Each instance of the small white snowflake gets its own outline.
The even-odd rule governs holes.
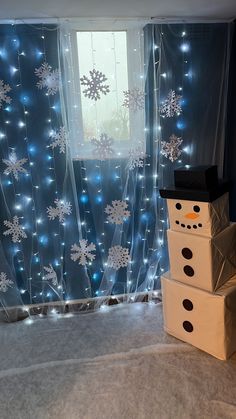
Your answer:
[[[8,287],[12,288],[12,284],[14,284],[14,282],[12,280],[8,279],[6,273],[2,272],[0,274],[0,291],[3,292],[7,292],[8,288]]]
[[[129,150],[129,155],[128,162],[127,166],[129,170],[133,170],[136,167],[143,167],[144,165],[144,160],[146,157],[147,156],[145,152],[143,144],[138,146],[134,147]]]
[[[49,266],[44,266],[44,269],[47,273],[44,275],[43,280],[48,281],[52,281],[52,284],[55,286],[59,285],[58,284],[57,275],[52,265],[53,264],[49,264]]]
[[[179,158],[182,153],[182,150],[179,150],[179,148],[183,141],[180,136],[179,138],[173,134],[172,134],[169,139],[171,140],[169,142],[163,141],[161,143],[161,154],[163,155],[171,161],[172,163]]]
[[[160,108],[160,112],[163,117],[172,117],[176,115],[179,116],[182,112],[181,104],[181,100],[182,96],[178,95],[176,95],[175,91],[171,90],[170,91],[167,96],[167,98],[163,103]]]
[[[9,160],[3,159],[2,158],[3,163],[7,165],[7,167],[4,171],[4,174],[9,175],[11,172],[17,181],[19,178],[19,173],[27,173],[27,170],[23,167],[22,166],[29,160],[25,158],[18,160],[15,152],[14,150],[9,156]]]
[[[124,100],[122,107],[123,106],[132,110],[135,112],[144,108],[144,103],[145,95],[143,91],[142,91],[138,88],[134,88],[126,91],[123,91],[125,97]]]
[[[57,198],[54,202],[56,206],[56,207],[49,206],[47,209],[48,217],[50,220],[54,220],[57,216],[58,218],[60,223],[64,223],[65,219],[65,215],[70,215],[72,211],[71,208],[72,206],[70,202],[66,202],[62,200],[58,199]]]
[[[107,264],[109,264],[107,265],[117,270],[122,267],[126,267],[128,264],[130,260],[129,251],[130,250],[119,245],[118,245],[111,247],[109,250],[109,254]]]
[[[2,106],[2,102],[9,104],[11,103],[11,98],[6,94],[11,91],[11,87],[7,84],[4,84],[3,80],[0,80],[0,110]]]
[[[90,76],[86,76],[84,75],[80,78],[81,84],[82,86],[86,86],[87,87],[83,90],[84,96],[96,101],[101,98],[100,93],[105,95],[110,92],[109,85],[104,84],[104,83],[107,79],[105,75],[101,72],[94,69],[90,71],[89,72]]]
[[[59,73],[58,69],[52,70],[52,68],[49,64],[45,62],[39,68],[35,69],[35,73],[39,78],[40,79],[37,83],[37,87],[40,89],[46,88],[47,89],[47,93],[48,95],[52,95],[56,94],[59,89]]]
[[[112,201],[112,207],[111,205],[107,205],[107,207],[105,209],[105,213],[108,214],[107,220],[112,223],[118,224],[122,224],[124,220],[124,218],[128,218],[130,215],[130,211],[127,210],[128,205],[125,201],[115,200],[116,201]]]
[[[97,158],[101,160],[105,160],[114,155],[114,151],[112,147],[112,145],[114,142],[113,138],[108,137],[108,135],[104,133],[103,132],[100,136],[100,139],[96,139],[96,138],[91,139],[91,142],[95,147],[93,151],[94,155],[98,157]]]
[[[75,261],[79,260],[79,264],[85,266],[89,261],[93,261],[95,258],[95,254],[94,256],[91,252],[96,251],[96,247],[94,243],[87,244],[88,242],[87,240],[83,239],[79,241],[79,245],[75,244],[71,246],[71,252],[75,252],[76,253],[71,253],[71,258],[74,262]]]
[[[53,132],[50,137],[54,140],[49,146],[50,147],[53,149],[58,146],[59,148],[60,153],[65,153],[66,147],[68,142],[68,138],[67,133],[65,129],[65,127],[60,127],[60,129],[58,133]]]
[[[18,216],[14,216],[13,218],[13,222],[11,222],[7,220],[4,221],[4,225],[9,229],[2,233],[6,236],[8,235],[12,235],[12,240],[14,243],[22,241],[21,240],[21,238],[27,238],[27,236],[22,226],[20,224],[19,226],[19,221]]]

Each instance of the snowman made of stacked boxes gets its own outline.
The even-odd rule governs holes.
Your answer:
[[[228,207],[228,197],[229,183],[218,179],[217,166],[196,166],[198,167],[182,168],[174,171],[175,185],[160,190],[161,196],[167,200],[170,228],[167,232],[170,267],[170,272],[165,273],[161,278],[163,298],[164,329],[170,334],[203,350],[220,359],[228,359],[236,350],[236,224],[229,222]]]

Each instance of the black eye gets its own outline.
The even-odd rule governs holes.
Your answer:
[[[200,207],[196,205],[193,207],[194,212],[200,212]]]
[[[176,209],[180,210],[182,207],[180,203],[177,203],[176,205]]]

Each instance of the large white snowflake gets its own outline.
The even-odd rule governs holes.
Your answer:
[[[107,79],[105,75],[101,72],[97,70],[93,69],[94,70],[89,71],[90,76],[86,76],[84,75],[80,78],[81,84],[81,85],[87,87],[83,90],[84,96],[96,101],[101,98],[101,97],[100,93],[105,95],[110,92],[109,85],[104,84],[104,83]]]
[[[122,267],[126,267],[128,264],[130,260],[129,251],[130,250],[119,245],[118,245],[111,247],[109,250],[108,260],[107,262],[108,266],[109,266],[117,270]]]
[[[96,247],[94,243],[92,243],[88,244],[88,240],[83,239],[79,241],[79,245],[75,244],[71,246],[71,252],[75,252],[71,254],[71,258],[74,262],[75,261],[79,260],[79,264],[85,266],[89,261],[93,261],[95,259],[95,255],[90,252],[96,251]]]
[[[25,158],[18,160],[15,151],[13,151],[9,156],[9,160],[3,159],[3,163],[7,165],[7,167],[4,171],[4,174],[9,175],[11,172],[17,181],[19,178],[19,173],[27,173],[27,170],[23,167],[22,166],[29,160]]]
[[[163,141],[161,143],[161,154],[163,155],[171,161],[172,163],[179,158],[182,153],[182,150],[179,150],[179,148],[183,141],[180,136],[179,139],[176,135],[172,134],[169,139],[171,140],[169,142]]]
[[[11,91],[11,87],[7,84],[4,84],[3,80],[0,80],[0,110],[2,106],[2,102],[9,103],[7,104],[11,103],[11,98],[6,94]]]
[[[47,281],[51,281],[54,286],[57,286],[58,284],[57,275],[52,265],[53,264],[49,264],[49,266],[44,266],[44,269],[47,273],[44,275],[43,280]]]
[[[57,198],[54,202],[56,206],[56,207],[49,206],[47,209],[48,217],[50,220],[54,220],[57,216],[59,218],[59,222],[62,223],[64,223],[65,219],[65,215],[70,215],[72,211],[71,209],[72,205],[71,206],[70,202],[66,202],[62,200],[58,199]]]
[[[59,132],[53,132],[50,137],[54,140],[53,142],[49,144],[49,148],[50,147],[53,149],[58,146],[59,148],[60,153],[65,153],[66,148],[68,140],[67,131],[66,133],[65,127],[60,127]]]
[[[134,147],[129,150],[129,155],[128,162],[127,166],[129,170],[133,170],[136,167],[143,167],[144,165],[144,160],[146,156],[146,153],[144,149],[144,146],[140,145],[135,147]]]
[[[46,88],[47,89],[47,93],[48,95],[52,95],[56,94],[59,89],[59,73],[58,69],[52,70],[52,67],[46,62],[39,67],[40,68],[35,69],[35,73],[39,78],[40,79],[37,83],[37,87],[40,89]]]
[[[107,134],[103,133],[100,135],[100,139],[96,139],[96,138],[91,139],[91,142],[95,147],[93,151],[94,155],[98,157],[97,158],[101,160],[105,160],[112,156],[114,153],[114,149],[113,151],[112,144],[114,143],[114,139],[108,136]]]
[[[123,91],[125,99],[124,97],[124,99],[123,106],[132,110],[135,112],[144,108],[144,103],[145,95],[143,91],[142,91],[138,88],[134,88],[126,91]]]
[[[13,281],[7,278],[7,274],[3,272],[1,272],[0,275],[0,291],[3,292],[7,292],[8,288],[8,287],[12,288]]]
[[[181,104],[181,100],[182,96],[176,94],[174,90],[170,90],[170,91],[167,96],[167,98],[162,104],[160,108],[160,112],[163,117],[172,117],[176,115],[179,116],[182,112]]]
[[[6,236],[8,235],[12,235],[12,240],[14,243],[22,241],[21,240],[21,238],[27,238],[27,236],[22,226],[20,224],[19,226],[19,221],[18,216],[14,216],[13,218],[13,222],[11,222],[7,220],[4,221],[4,225],[9,229],[2,233]]]
[[[128,218],[130,215],[130,211],[127,210],[128,205],[125,201],[115,200],[113,201],[112,202],[112,207],[111,205],[107,205],[105,209],[105,213],[108,214],[107,220],[112,223],[118,224],[122,224],[124,220],[124,218]]]

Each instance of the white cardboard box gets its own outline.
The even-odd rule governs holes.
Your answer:
[[[213,292],[222,285],[232,276],[236,273],[236,223],[233,223],[216,236],[212,238],[201,236],[195,236],[194,234],[178,232],[169,230],[167,231],[171,278],[192,286]]]
[[[207,202],[191,201],[185,200],[167,199],[170,228],[172,230],[183,232],[193,233],[195,235],[200,235],[209,237],[213,237],[229,225],[229,216],[228,193],[226,193],[211,203]]]
[[[228,359],[236,350],[236,275],[232,278],[214,294],[198,289],[170,279],[169,272],[161,277],[163,297],[164,328],[167,333],[204,351],[222,360]]]

